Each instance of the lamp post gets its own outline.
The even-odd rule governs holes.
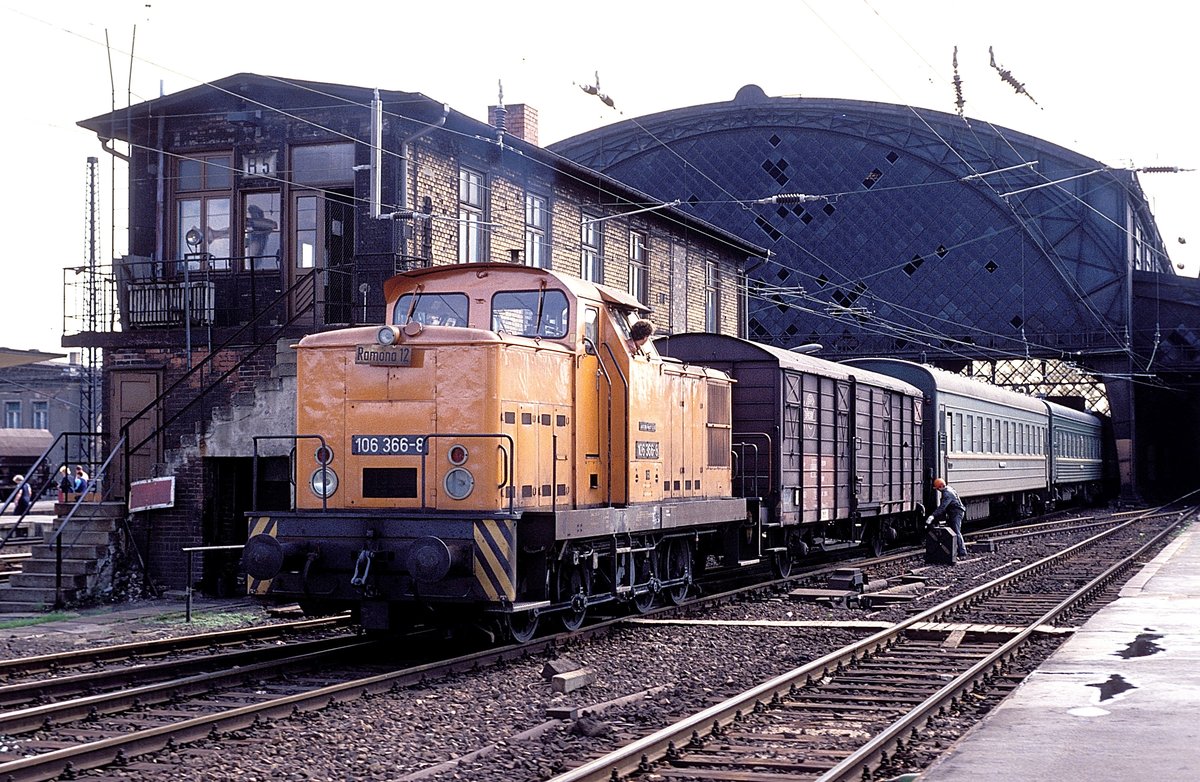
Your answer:
[[[186,367],[190,371],[192,367],[191,319],[191,302],[190,269],[191,263],[196,262],[206,254],[198,250],[204,243],[204,235],[198,228],[192,227],[185,233],[185,241],[192,252],[185,255],[183,292],[183,312],[185,332]]]

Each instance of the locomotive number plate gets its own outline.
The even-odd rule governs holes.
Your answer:
[[[406,455],[424,455],[428,453],[428,438],[424,436],[408,435],[352,435],[351,442],[351,451],[353,455],[378,455],[383,456]]]
[[[408,367],[413,365],[413,352],[410,347],[404,346],[357,345],[355,353],[355,363],[379,366],[387,366]]]

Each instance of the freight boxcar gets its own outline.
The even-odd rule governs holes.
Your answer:
[[[674,359],[727,372],[736,381],[733,390],[734,491],[762,508],[773,561],[782,572],[811,547],[849,542],[864,543],[877,552],[896,536],[898,528],[914,526],[923,516],[922,393],[914,386],[893,377],[799,353],[719,334],[683,333],[657,340],[658,351]]]

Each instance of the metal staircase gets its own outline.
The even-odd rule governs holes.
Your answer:
[[[326,270],[315,269],[296,281],[171,384],[120,428],[103,463],[95,467],[86,492],[77,501],[57,504],[54,526],[44,533],[44,540],[31,547],[31,557],[20,562],[22,572],[11,575],[8,583],[0,583],[0,613],[42,611],[78,602],[104,599],[116,579],[129,576],[117,571],[145,562],[130,533],[127,503],[130,481],[153,476],[131,476],[130,457],[165,435],[179,434],[181,418],[198,405],[208,405],[213,393],[223,389],[227,380],[270,345],[275,351],[284,335],[294,335],[299,324],[318,330],[324,326],[316,318],[320,310],[318,295]],[[239,400],[235,396],[226,407],[223,403],[203,408],[199,419],[204,430],[245,412],[249,401],[252,416],[254,400]],[[68,447],[64,442],[61,463],[54,455],[63,439],[62,434],[27,472],[33,475],[41,465],[67,464]],[[26,515],[20,516],[0,540],[0,555],[7,547],[20,542]],[[121,486],[111,486],[112,465],[120,465]],[[194,446],[207,432],[187,432]],[[0,508],[1,515],[14,503],[15,490]],[[292,312],[286,319],[277,318],[282,308]],[[69,436],[95,437],[93,433],[64,433]],[[237,360],[227,364],[232,355],[240,355]],[[39,491],[48,489],[49,478]],[[183,443],[188,439],[181,436],[175,441]],[[147,428],[147,421],[159,423]]]

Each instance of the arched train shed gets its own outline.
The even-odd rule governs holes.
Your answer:
[[[992,374],[992,379],[1053,397],[1086,396],[1092,407],[1111,413],[1123,491],[1163,494],[1197,486],[1199,427],[1196,373],[1200,366],[1200,284],[1176,276],[1134,170],[1116,168],[1040,139],[982,121],[925,109],[852,100],[768,97],[757,86],[746,86],[729,102],[682,108],[618,123],[554,144],[549,149],[666,201],[679,200],[697,216],[771,250],[770,257],[749,268],[747,337],[780,347],[820,342],[825,357],[894,356]]]

